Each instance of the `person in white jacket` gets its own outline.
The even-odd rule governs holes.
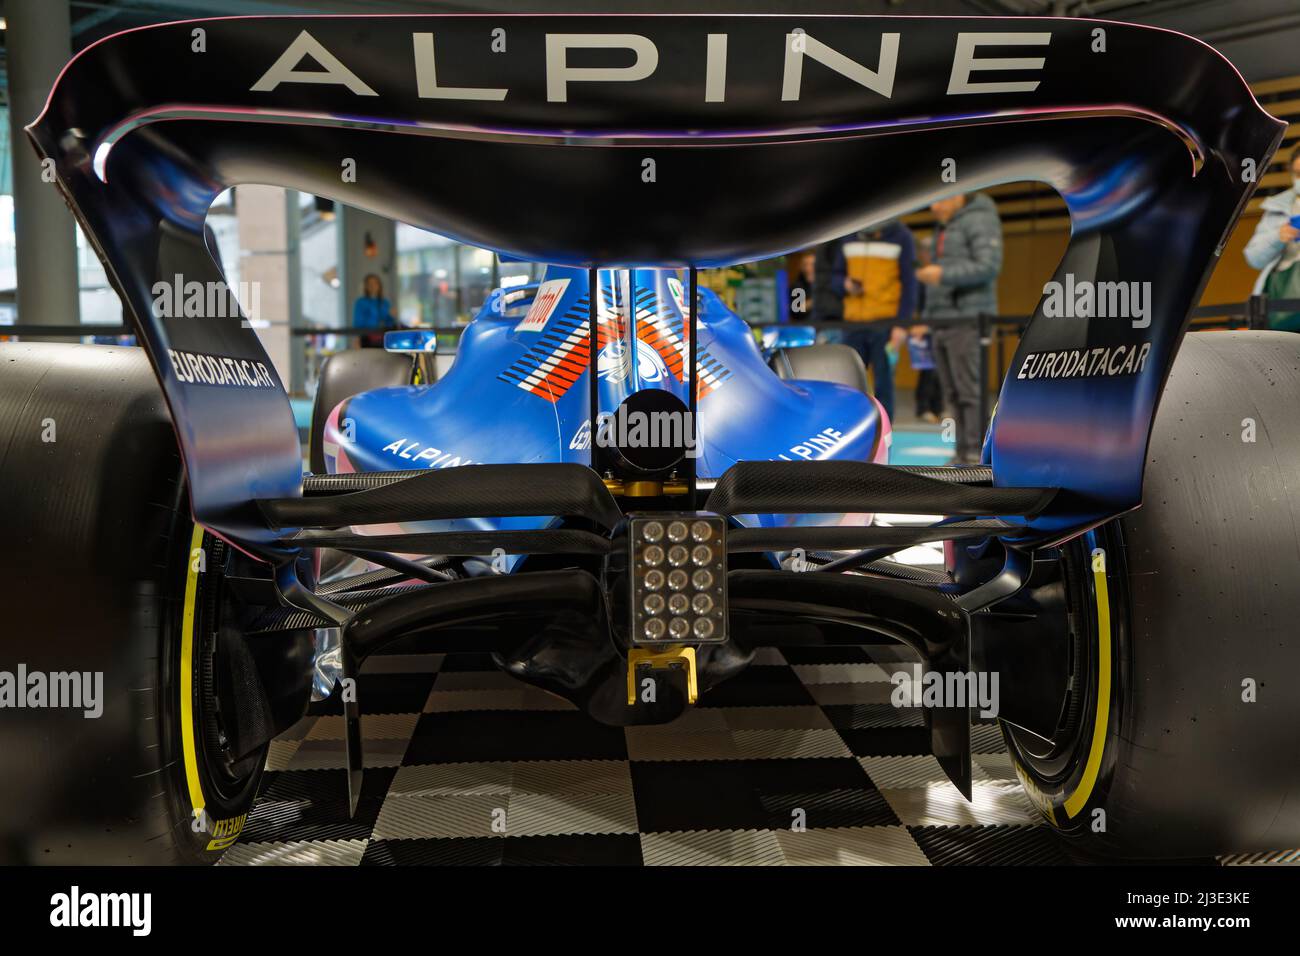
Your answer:
[[[1261,205],[1262,214],[1255,231],[1245,248],[1244,255],[1251,267],[1261,271],[1252,292],[1257,294],[1265,292],[1271,276],[1285,269],[1300,268],[1300,230],[1291,224],[1292,217],[1300,216],[1300,144],[1290,152],[1288,167],[1292,177],[1292,184],[1290,188],[1264,199]],[[1300,331],[1300,313],[1278,316],[1275,312],[1270,318],[1270,327]]]

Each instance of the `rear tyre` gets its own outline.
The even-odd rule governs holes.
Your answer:
[[[867,372],[861,357],[856,350],[844,344],[824,343],[801,347],[778,349],[771,358],[770,365],[780,378],[788,380],[796,379],[802,380],[827,381],[848,386],[870,395]]]
[[[232,610],[222,582],[225,546],[195,527],[190,517],[178,449],[168,413],[144,354],[136,348],[36,344],[0,345],[0,597],[10,619],[0,638],[0,672],[81,675],[76,705],[0,709],[0,751],[5,785],[0,792],[0,849],[12,861],[43,863],[213,863],[238,836],[258,785],[267,746],[236,757],[231,673],[256,683],[249,660],[230,639]]]
[[[1300,344],[1300,337],[1271,331],[1187,335],[1165,389],[1151,438],[1141,508],[1072,543],[1066,573],[1072,611],[1074,685],[1071,701],[1079,716],[1050,744],[1003,725],[1012,760],[1031,799],[1055,826],[1086,849],[1114,857],[1191,857],[1283,849],[1300,845],[1300,696],[1294,685],[1300,662],[1295,623],[1300,617],[1300,590],[1291,583],[1300,549]]]
[[[331,413],[340,403],[362,392],[379,388],[411,384],[417,363],[411,353],[392,353],[377,349],[359,349],[340,352],[328,357],[321,367],[313,409],[309,457],[311,471],[318,475],[327,473],[323,439],[326,424]]]

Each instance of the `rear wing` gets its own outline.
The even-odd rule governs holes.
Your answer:
[[[713,266],[777,255],[919,207],[940,196],[1015,180],[1043,180],[1063,194],[1074,232],[1056,280],[1151,290],[1143,316],[1034,316],[1001,395],[990,446],[996,484],[1066,488],[1059,508],[1031,520],[1039,530],[1072,528],[1137,504],[1150,421],[1178,341],[1220,248],[1286,128],[1262,110],[1230,63],[1195,39],[1157,29],[1080,19],[496,14],[419,16],[231,18],[189,21],[127,31],[85,49],[64,70],[29,133],[105,263],[156,369],[176,424],[197,520],[253,550],[274,550],[275,537],[252,502],[301,494],[300,451],[286,395],[252,330],[235,309],[200,307],[193,315],[162,315],[156,305],[157,283],[222,281],[204,240],[203,220],[211,200],[230,184],[257,182],[303,189],[519,258],[573,265]]]

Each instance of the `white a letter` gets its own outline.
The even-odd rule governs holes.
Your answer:
[[[658,61],[658,50],[647,37],[631,34],[546,34],[547,102],[567,102],[567,84],[571,81],[620,81],[627,82],[645,79],[655,71]],[[635,51],[636,59],[632,66],[617,68],[572,68],[567,65],[567,50],[572,47],[587,48],[623,48]]]
[[[976,47],[982,45],[1004,46],[1015,45],[1049,45],[1051,33],[959,33],[947,94],[1033,92],[1039,85],[1039,80],[1014,82],[972,82],[969,75],[976,70],[1042,70],[1046,58],[1003,58],[975,59]]]
[[[304,29],[273,65],[250,90],[257,92],[270,92],[283,82],[345,85],[354,95],[373,96],[379,95],[347,68]],[[296,67],[309,54],[324,70],[315,72],[298,71]]]
[[[505,99],[508,90],[499,88],[469,88],[439,87],[436,74],[434,47],[434,38],[432,33],[414,33],[413,37],[418,97],[423,98],[472,100],[492,100],[499,101]]]
[[[800,97],[804,54],[830,69],[885,97],[891,97],[896,69],[900,35],[896,33],[882,34],[880,57],[877,71],[873,71],[827,46],[810,35],[793,33],[787,35],[782,96],[782,101],[798,101]]]

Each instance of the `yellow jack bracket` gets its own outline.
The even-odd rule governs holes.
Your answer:
[[[652,668],[662,668],[682,663],[686,670],[687,699],[690,704],[694,704],[698,698],[698,689],[696,665],[696,649],[691,646],[674,645],[661,648],[649,647],[633,647],[628,650],[627,685],[628,698],[627,702],[630,707],[636,703],[636,670],[638,666],[646,665]]]

